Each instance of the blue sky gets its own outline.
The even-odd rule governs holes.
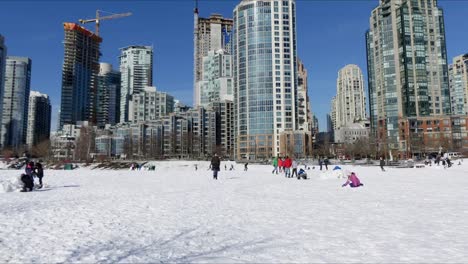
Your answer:
[[[97,1],[88,0],[74,1],[48,1],[2,0],[0,7],[0,33],[5,37],[9,56],[28,56],[33,60],[31,89],[50,94],[53,107],[53,116],[52,131],[56,128],[57,112],[60,107],[61,83],[61,70],[63,58],[63,31],[62,22],[75,22],[82,18],[93,18],[96,9],[117,13],[132,12],[133,16],[101,22],[101,35],[104,40],[101,47],[102,56],[100,61],[112,63],[114,68],[118,68],[119,48],[131,45],[153,45],[155,49],[154,62],[154,84],[159,90],[168,92],[187,104],[192,105],[193,84],[193,0],[119,0]],[[319,117],[320,130],[326,130],[326,116],[330,108],[330,101],[336,92],[336,78],[338,70],[347,64],[358,64],[367,76],[364,33],[369,27],[369,17],[371,12],[378,4],[379,0],[335,1],[297,0],[297,23],[298,55],[304,62],[309,73],[309,92],[312,103],[312,111]],[[440,0],[438,4],[444,8],[449,62],[454,56],[468,52],[467,16],[468,12],[468,1],[448,1]],[[219,13],[227,17],[232,17],[232,10],[240,0],[200,0],[199,7],[201,16],[207,17],[212,13]],[[88,28],[94,30],[94,24],[86,24]]]

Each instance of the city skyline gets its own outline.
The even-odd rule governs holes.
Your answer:
[[[20,8],[27,18],[25,22],[14,25],[8,22],[15,16],[14,12],[4,12],[19,8],[20,3],[7,2],[0,12],[0,23],[10,26],[2,28],[0,33],[4,36],[9,56],[20,56],[31,57],[35,62],[31,80],[31,88],[50,95],[53,106],[53,128],[56,127],[57,114],[60,104],[60,94],[61,70],[63,59],[63,22],[73,22],[81,18],[92,17],[95,9],[117,12],[131,12],[135,14],[131,17],[114,21],[106,21],[102,23],[101,34],[103,38],[101,62],[107,62],[118,68],[119,48],[131,45],[155,45],[154,65],[154,84],[162,91],[169,92],[185,104],[193,105],[193,2],[185,1],[176,3],[162,2],[140,2],[131,4],[111,2],[107,3],[87,1],[86,5],[74,3],[62,4],[54,1],[54,10],[46,10],[47,4],[32,3],[26,7]],[[297,22],[298,55],[304,63],[309,73],[309,91],[313,112],[319,119],[321,131],[325,131],[326,125],[325,119],[330,107],[330,101],[336,90],[336,75],[339,69],[348,64],[357,64],[364,72],[367,98],[367,77],[364,34],[368,27],[368,17],[380,1],[358,1],[350,2],[298,1]],[[468,36],[461,34],[463,14],[468,8],[468,3],[459,2],[455,3],[442,1],[438,4],[445,9],[445,16],[447,47],[449,62],[454,57],[468,52]],[[200,16],[207,17],[212,13],[218,13],[230,19],[234,7],[241,1],[209,2],[201,1],[199,5]],[[41,18],[40,31],[26,23]],[[170,27],[161,22],[171,17],[178,18]],[[93,25],[87,25],[87,29],[94,30]],[[136,24],[146,26],[135,29]],[[36,13],[37,8],[45,11]]]

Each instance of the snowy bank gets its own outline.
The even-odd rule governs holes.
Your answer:
[[[44,181],[49,187],[29,193],[9,192],[0,194],[0,263],[34,262],[38,263],[75,262],[89,263],[102,262],[152,262],[255,263],[368,262],[459,263],[468,260],[468,232],[464,231],[468,217],[468,164],[447,169],[432,167],[408,169],[387,168],[385,173],[378,167],[342,166],[343,170],[354,171],[365,185],[360,188],[341,187],[345,180],[326,176],[331,172],[307,170],[310,180],[287,179],[282,175],[271,174],[272,166],[250,165],[247,172],[243,171],[243,164],[236,164],[234,171],[225,170],[223,161],[218,181],[214,181],[207,162],[155,162],[156,171],[98,170],[83,168],[71,171],[46,170]],[[17,176],[19,171],[3,170],[0,174],[0,181],[5,182]]]

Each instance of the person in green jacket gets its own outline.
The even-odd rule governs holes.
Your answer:
[[[273,175],[276,171],[276,174],[278,174],[278,157],[273,157],[273,159],[272,164],[274,168],[272,172]]]

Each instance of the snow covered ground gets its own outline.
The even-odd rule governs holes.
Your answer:
[[[13,186],[19,171],[0,170],[0,263],[37,262],[43,263],[60,262],[201,262],[217,263],[248,262],[264,263],[307,262],[404,262],[445,263],[466,262],[468,258],[468,163],[447,169],[434,167],[407,169],[388,168],[384,173],[377,167],[362,167],[344,166],[346,170],[356,172],[365,186],[357,189],[340,187],[345,180],[328,177],[325,172],[309,171],[310,180],[287,179],[279,175],[271,175],[271,166],[251,165],[246,173],[241,165],[236,165],[236,171],[221,171],[217,182],[212,179],[207,162],[198,162],[198,172],[194,168],[194,162],[156,162],[156,171],[107,171],[82,168],[74,171],[45,171],[47,188],[29,193],[16,192],[4,187]]]

